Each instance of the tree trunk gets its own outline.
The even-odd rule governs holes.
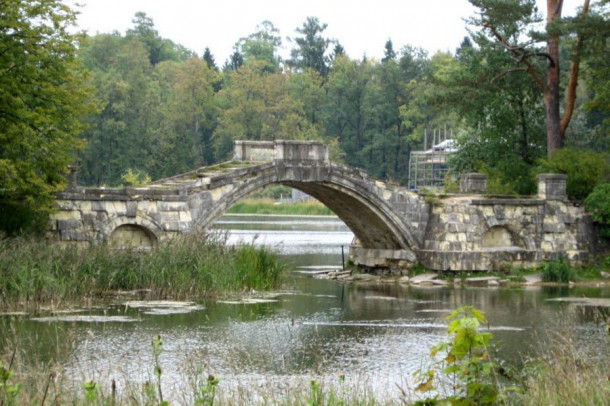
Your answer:
[[[547,69],[545,93],[547,133],[547,153],[550,158],[554,150],[563,148],[564,144],[564,134],[561,130],[559,104],[560,106],[560,93],[559,89],[560,83],[559,50],[559,36],[554,36],[547,39],[547,53],[550,58]],[[554,20],[561,17],[563,0],[547,0],[547,24],[549,24]]]

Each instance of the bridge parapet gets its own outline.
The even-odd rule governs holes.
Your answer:
[[[304,141],[286,140],[264,141],[241,141],[237,140],[234,145],[235,155],[233,159],[243,161],[263,162],[270,161],[280,161],[292,164],[300,164],[313,165],[321,163],[326,165],[330,164],[329,157],[328,147],[320,141]]]

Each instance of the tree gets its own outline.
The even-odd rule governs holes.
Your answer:
[[[224,66],[223,67],[223,72],[234,71],[238,70],[243,64],[244,60],[243,56],[240,51],[236,48],[233,53],[232,55],[231,53],[230,59],[226,61]]]
[[[320,24],[318,17],[308,17],[301,28],[295,29],[301,36],[294,39],[296,47],[291,50],[291,59],[287,61],[289,65],[301,71],[308,69],[312,69],[316,71],[323,77],[328,76],[330,59],[325,54],[332,41],[323,37],[322,34],[327,27],[327,24]]]
[[[433,89],[429,92],[433,103],[437,108],[455,112],[461,119],[461,127],[466,131],[459,137],[460,146],[451,163],[451,169],[459,173],[476,171],[488,173],[488,188],[492,193],[506,193],[529,194],[535,191],[536,183],[532,170],[538,159],[544,154],[545,104],[538,87],[527,75],[504,75],[495,80],[489,80],[489,72],[503,72],[512,68],[514,64],[510,51],[497,48],[496,43],[484,35],[475,35],[472,42],[464,40],[455,58],[448,57],[441,61],[434,57]],[[422,107],[413,111],[427,111]]]
[[[90,128],[83,134],[88,143],[80,155],[83,163],[81,170],[82,180],[85,184],[104,185],[118,185],[122,183],[121,175],[129,168],[141,171],[148,170],[155,132],[159,129],[160,116],[159,111],[161,88],[159,82],[153,75],[154,71],[149,59],[149,54],[145,43],[132,36],[121,37],[116,35],[103,34],[92,38],[80,49],[85,66],[90,69],[96,91],[96,96],[102,103],[100,114],[89,118]]]
[[[384,51],[384,57],[382,58],[382,62],[384,63],[390,60],[394,60],[395,59],[397,55],[393,48],[393,44],[391,40],[392,39],[388,39],[385,44]]]
[[[206,62],[197,58],[193,58],[179,64],[172,85],[172,91],[163,107],[162,136],[157,137],[158,147],[154,149],[154,154],[157,159],[153,159],[155,169],[154,174],[160,177],[165,177],[188,171],[196,167],[212,163],[213,156],[210,144],[211,133],[215,124],[216,109],[213,84],[217,82],[218,73],[208,67]]]
[[[192,51],[167,39],[160,37],[158,31],[155,29],[153,20],[142,11],[136,13],[133,20],[134,27],[127,31],[127,37],[135,38],[141,41],[146,45],[151,65],[156,65],[161,62],[167,60],[185,60],[195,56]]]
[[[210,47],[206,47],[203,54],[202,58],[206,63],[209,68],[215,70],[213,71],[218,71],[218,67],[216,65],[215,60],[209,48]]]
[[[264,67],[264,72],[278,72],[281,60],[278,54],[278,49],[281,45],[281,39],[278,31],[270,21],[264,21],[259,25],[257,25],[255,32],[244,38],[241,38],[236,45],[235,48],[241,51],[245,63],[252,61],[263,61],[266,63]]]
[[[267,65],[266,61],[256,60],[249,62],[230,75],[224,88],[218,94],[219,104],[222,110],[219,114],[218,125],[213,135],[213,139],[217,157],[225,160],[232,151],[232,142],[236,139],[259,140],[290,139],[307,139],[318,138],[315,127],[307,118],[303,102],[292,97],[289,90],[289,76],[279,73],[271,73],[266,70]]]
[[[82,37],[71,33],[75,20],[74,12],[58,0],[2,0],[0,4],[0,161],[0,228],[10,233],[26,230],[44,230],[48,225],[48,213],[52,210],[55,193],[61,190],[66,184],[64,175],[73,159],[73,151],[83,145],[79,136],[84,129],[81,118],[95,110],[91,98],[92,91],[75,53]]]
[[[563,0],[547,0],[546,21],[546,30],[542,33],[536,33],[534,28],[541,20],[534,0],[469,0],[478,9],[480,17],[471,19],[472,23],[478,26],[513,56],[515,66],[494,74],[492,81],[516,72],[526,72],[533,80],[544,95],[546,110],[547,154],[551,155],[553,151],[564,147],[566,130],[572,117],[574,110],[582,50],[586,40],[586,26],[590,9],[590,0],[585,0],[579,15],[576,19],[562,19]],[[570,68],[565,93],[565,106],[563,115],[560,114],[560,65],[560,41],[569,35],[575,35],[576,39],[571,54]],[[524,43],[520,41],[528,34],[530,39]],[[540,42],[546,42],[546,49],[539,46]]]

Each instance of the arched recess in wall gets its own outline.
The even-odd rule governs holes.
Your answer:
[[[113,248],[130,249],[151,249],[158,243],[156,236],[148,229],[139,225],[131,224],[124,224],[113,230],[109,237],[109,243]]]
[[[107,241],[112,246],[118,248],[134,248],[149,249],[157,245],[160,239],[162,232],[161,228],[155,223],[145,218],[139,217],[134,217],[122,216],[115,218],[103,225],[101,229],[102,235],[102,239]]]
[[[515,239],[510,231],[506,227],[498,226],[494,226],[485,232],[482,237],[482,243],[483,247],[487,247],[491,248],[496,247],[510,247],[520,245],[516,243]]]

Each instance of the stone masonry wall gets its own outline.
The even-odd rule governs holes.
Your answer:
[[[444,270],[486,270],[499,269],[508,264],[527,267],[536,265],[543,261],[562,257],[574,263],[581,263],[587,260],[589,249],[594,243],[591,236],[595,235],[591,221],[582,208],[574,206],[564,201],[553,201],[538,199],[500,199],[478,198],[470,196],[445,199],[433,205],[423,249],[419,256],[422,263],[431,269]]]

